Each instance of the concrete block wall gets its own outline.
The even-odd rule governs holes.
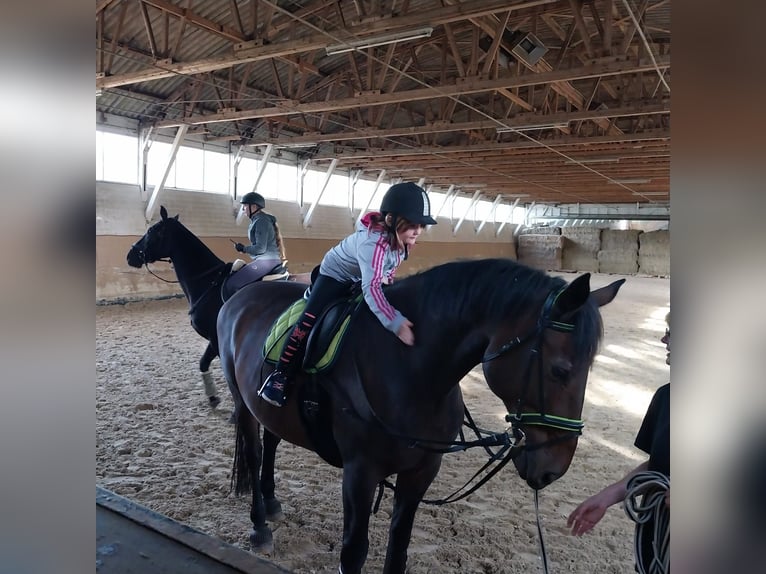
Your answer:
[[[165,190],[157,204],[153,220],[147,224],[144,216],[147,196],[142,196],[138,186],[96,182],[96,301],[120,301],[182,294],[178,284],[166,283],[150,275],[145,268],[135,269],[127,265],[126,256],[131,245],[142,236],[151,224],[159,220],[160,205],[166,206],[170,216],[179,215],[179,220],[196,235],[221,259],[230,262],[239,256],[228,239],[246,242],[248,220],[236,224],[236,214],[239,207],[226,195],[170,189]],[[308,228],[303,228],[302,217],[309,209],[308,205],[302,208],[294,203],[267,199],[267,210],[276,216],[284,239],[291,273],[308,272],[321,261],[324,253],[353,231],[358,213],[351,213],[347,208],[319,205],[314,209]],[[454,222],[440,217],[437,224],[426,231],[399,270],[400,277],[452,260],[463,258],[505,257],[516,258],[513,234],[515,226],[505,225],[499,236],[495,235],[496,226],[488,222],[478,234],[474,232],[479,223],[466,220],[453,235]],[[169,264],[159,262],[150,266],[154,272],[168,280],[177,279]]]

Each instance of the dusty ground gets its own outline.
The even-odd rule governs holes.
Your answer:
[[[190,328],[185,300],[177,299],[97,307],[97,483],[179,521],[248,549],[249,499],[236,497],[229,490],[234,441],[234,428],[226,422],[232,405],[217,360],[212,365],[223,401],[216,413],[208,409],[196,365],[206,343]],[[631,443],[654,390],[670,378],[661,338],[669,302],[669,279],[629,277],[615,301],[601,310],[606,328],[602,348],[591,373],[584,411],[586,426],[568,474],[541,492],[541,513],[551,573],[632,573],[632,525],[620,507],[613,507],[593,533],[580,538],[570,537],[565,526],[566,516],[585,497],[621,476],[644,459]],[[541,573],[532,493],[510,466],[467,500],[441,507],[421,506],[416,519],[409,554],[409,573]],[[342,526],[341,474],[312,453],[282,442],[277,455],[277,494],[283,504],[285,519],[274,526],[275,550],[270,559],[298,574],[337,572]],[[486,387],[479,369],[475,369],[462,383],[467,404],[480,426],[500,430],[504,428],[502,404]],[[446,495],[465,481],[485,460],[478,451],[445,456],[443,467],[428,495],[433,498]],[[387,492],[378,514],[371,519],[367,572],[381,571],[392,499]],[[602,286],[621,276],[593,275],[592,287]]]

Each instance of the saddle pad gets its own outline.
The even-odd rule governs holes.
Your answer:
[[[287,308],[277,319],[270,330],[264,343],[263,354],[266,362],[273,364],[278,362],[282,349],[287,338],[306,306],[306,299],[301,298]],[[343,338],[351,319],[351,314],[348,314],[343,320],[337,330],[333,335],[326,348],[313,365],[304,365],[304,370],[309,373],[316,373],[321,372],[333,364]],[[321,320],[313,329],[317,331],[322,330]],[[305,353],[307,357],[314,355],[308,347]],[[321,352],[321,348],[316,351]],[[313,342],[310,338],[309,343]]]

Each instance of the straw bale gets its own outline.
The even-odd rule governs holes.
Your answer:
[[[521,229],[520,235],[561,235],[561,228],[556,226],[551,227],[547,226],[539,226],[537,227],[526,227]]]
[[[638,260],[640,272],[648,275],[661,276],[665,277],[670,276],[670,237],[669,230],[660,230],[656,231],[642,233],[639,237],[639,255]]]
[[[519,262],[532,267],[543,270],[561,270],[562,266],[563,238],[559,235],[527,235],[519,235],[517,253]]]
[[[598,253],[599,272],[604,273],[634,274],[638,272],[638,252],[636,249],[632,254],[626,250],[603,250]]]
[[[638,251],[638,237],[642,232],[638,230],[619,230],[603,229],[601,235],[601,250],[633,250]]]
[[[600,238],[602,229],[594,227],[563,227],[561,236],[565,237],[563,251],[562,264],[564,270],[599,272],[598,254],[600,247]]]

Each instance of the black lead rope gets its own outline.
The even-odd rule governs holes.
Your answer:
[[[543,569],[544,574],[548,574],[548,561],[540,519],[538,495],[539,495],[539,490],[534,490],[534,499],[537,529],[540,545],[540,551]]]

